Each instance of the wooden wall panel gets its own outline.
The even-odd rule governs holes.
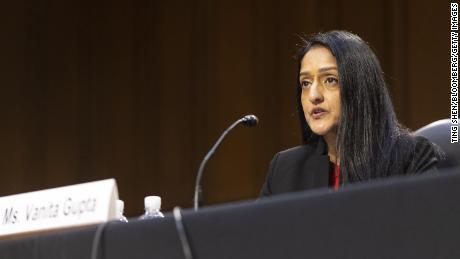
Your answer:
[[[401,122],[413,129],[448,115],[449,3],[441,1],[390,1],[294,0],[289,2],[278,0],[224,1],[203,0],[185,1],[117,0],[41,1],[23,0],[9,3],[1,11],[0,67],[2,84],[0,88],[0,114],[2,119],[0,154],[0,195],[4,195],[112,177],[118,181],[120,195],[126,202],[127,215],[132,216],[142,213],[142,200],[145,195],[158,194],[163,196],[165,211],[176,205],[191,207],[195,174],[202,158],[223,130],[239,117],[251,113],[259,115],[260,127],[250,129],[238,128],[228,137],[207,167],[204,179],[204,199],[209,204],[252,198],[257,196],[270,160],[276,152],[300,143],[295,100],[296,44],[300,42],[299,35],[333,29],[346,29],[357,33],[373,47],[382,63],[396,109]]]
[[[409,111],[409,114],[405,122],[409,126],[415,129],[439,118],[448,118],[450,114],[450,14],[449,10],[450,6],[450,2],[445,0],[435,4],[431,1],[424,0],[419,2],[413,2],[408,8],[408,27],[406,48],[408,52],[407,59],[407,69],[409,80],[405,86],[412,97],[406,106]]]

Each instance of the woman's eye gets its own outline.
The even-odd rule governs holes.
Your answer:
[[[325,83],[330,84],[338,84],[338,80],[336,78],[332,77],[329,77],[327,78]]]
[[[308,88],[310,86],[310,82],[306,81],[301,81],[301,87],[304,88]]]

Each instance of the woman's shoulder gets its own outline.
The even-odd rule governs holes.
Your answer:
[[[407,159],[405,169],[405,174],[418,174],[428,172],[433,172],[437,171],[437,165],[439,160],[442,159],[442,151],[434,144],[430,141],[424,137],[420,136],[416,136],[409,134],[402,138],[398,146],[400,152],[406,153]]]
[[[279,152],[274,156],[276,156],[280,158],[287,159],[294,159],[301,158],[303,159],[311,155],[320,155],[325,153],[326,147],[324,142],[322,141],[316,141],[310,143],[297,146],[286,149]]]
[[[289,157],[293,157],[302,156],[307,153],[312,152],[312,147],[311,147],[307,145],[300,145],[298,146],[292,147],[278,152],[277,154],[278,156]]]
[[[306,144],[297,146],[279,152],[275,154],[270,164],[270,171],[292,171],[291,168],[297,168],[301,165],[306,161],[312,159],[314,160],[317,157],[323,155],[326,149],[325,144],[320,142],[314,142]]]
[[[405,152],[410,151],[416,156],[420,156],[427,155],[434,156],[439,158],[442,157],[442,152],[438,146],[426,138],[422,136],[417,136],[412,134],[408,134],[400,137],[399,139],[397,147]]]
[[[328,158],[326,153],[325,155],[325,144],[320,142],[311,142],[311,143],[290,148],[276,153],[271,162],[269,168],[265,182],[261,192],[261,196],[266,196],[303,189],[305,189],[315,183],[308,176],[307,178],[308,172],[317,172],[320,165],[324,165],[328,166]],[[312,168],[315,170],[307,170]]]

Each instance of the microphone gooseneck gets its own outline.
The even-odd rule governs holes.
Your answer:
[[[196,211],[198,210],[201,192],[201,181],[206,163],[215,152],[221,143],[228,133],[240,123],[248,127],[253,127],[257,125],[258,121],[257,117],[254,115],[247,115],[242,118],[236,121],[227,128],[222,134],[213,146],[206,155],[202,161],[198,170],[197,176],[195,184],[194,203],[194,210]]]

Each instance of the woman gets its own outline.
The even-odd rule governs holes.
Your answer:
[[[261,192],[261,197],[288,192],[328,186],[336,189],[349,182],[357,182],[396,175],[418,174],[436,170],[436,164],[441,155],[436,147],[424,138],[411,136],[397,121],[378,60],[367,44],[356,35],[345,31],[332,31],[318,34],[305,41],[298,55],[299,64],[297,90],[298,96],[298,110],[303,139],[303,145],[276,154],[271,162],[266,181]]]

